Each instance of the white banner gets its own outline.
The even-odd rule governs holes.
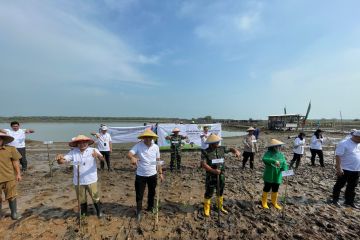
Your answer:
[[[112,140],[112,143],[134,143],[139,142],[139,139],[137,138],[144,130],[153,127],[150,125],[146,125],[148,126],[125,127],[110,127],[108,128],[108,132],[111,136]]]
[[[220,122],[215,124],[160,124],[158,125],[157,134],[159,136],[158,143],[159,146],[170,146],[170,142],[164,138],[172,134],[172,131],[175,127],[180,129],[180,133],[178,134],[189,137],[185,140],[183,142],[192,146],[201,146],[201,141],[200,136],[203,131],[203,126],[208,126],[209,130],[210,133],[214,133],[220,136],[221,138],[221,126]]]

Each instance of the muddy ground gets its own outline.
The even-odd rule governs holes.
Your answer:
[[[262,176],[263,164],[259,159],[264,152],[266,143],[273,137],[288,143],[284,150],[288,159],[292,158],[291,147],[292,139],[288,139],[289,133],[262,133],[260,144],[260,154],[256,155],[255,171],[241,169],[241,160],[229,155],[226,159],[225,207],[229,210],[229,215],[221,215],[219,226],[216,209],[212,206],[211,218],[205,218],[202,213],[202,203],[204,191],[204,171],[199,168],[200,152],[183,152],[182,173],[165,172],[165,181],[160,186],[160,208],[158,226],[154,226],[155,217],[153,213],[145,213],[141,222],[137,223],[135,217],[135,208],[134,171],[124,156],[131,145],[116,145],[112,156],[113,172],[99,172],[99,183],[105,218],[98,219],[89,200],[91,216],[82,219],[82,226],[80,230],[77,223],[77,202],[72,183],[72,170],[67,166],[58,166],[55,162],[53,176],[50,178],[46,148],[42,143],[30,142],[27,147],[28,151],[29,169],[18,186],[18,210],[24,217],[16,222],[11,220],[7,203],[3,202],[3,210],[6,214],[0,220],[0,239],[360,239],[360,211],[343,207],[339,208],[327,203],[335,182],[334,157],[334,149],[330,143],[324,150],[326,167],[322,169],[317,161],[317,167],[310,167],[310,154],[308,149],[307,154],[295,176],[288,177],[286,214],[271,207],[267,210],[261,209],[260,200],[263,184]],[[66,153],[68,148],[65,143],[57,143],[51,147],[50,159],[53,159],[56,153]],[[224,140],[223,144],[242,149],[241,138],[229,138]],[[169,153],[162,153],[162,159],[169,163]],[[279,191],[284,196],[286,185],[282,184]],[[332,135],[331,138],[339,138],[343,135]],[[357,202],[359,203],[359,189],[357,188]]]

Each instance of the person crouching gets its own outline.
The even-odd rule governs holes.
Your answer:
[[[272,189],[271,198],[271,202],[275,208],[280,210],[283,208],[277,203],[278,195],[278,190],[280,185],[282,181],[282,171],[286,171],[288,168],[284,154],[280,152],[281,146],[286,144],[276,139],[271,139],[271,143],[267,146],[268,150],[264,155],[262,159],[265,165],[263,177],[264,183],[262,198],[262,206],[264,209],[268,209],[267,198],[268,194]]]
[[[78,201],[80,201],[81,212],[83,215],[87,215],[87,196],[86,192],[88,192],[93,201],[97,214],[98,218],[101,218],[103,215],[101,211],[100,195],[98,191],[97,180],[98,182],[96,159],[99,159],[104,162],[104,158],[100,152],[96,149],[88,146],[94,143],[92,139],[86,136],[82,135],[78,135],[77,137],[73,138],[69,145],[73,149],[65,155],[60,154],[56,156],[57,164],[62,164],[66,162],[72,162],[74,165],[74,169],[73,182],[78,197]],[[79,178],[80,180],[78,186],[78,166],[80,174]]]

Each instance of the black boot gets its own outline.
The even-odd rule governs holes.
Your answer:
[[[80,205],[81,211],[81,215],[89,216],[88,215],[88,208],[87,203],[84,203]]]
[[[21,218],[21,215],[17,213],[17,204],[16,199],[11,200],[7,201],[9,202],[9,207],[11,211],[11,217],[13,220],[17,220]]]
[[[101,210],[101,203],[99,202],[95,203],[94,204],[97,214],[98,218],[102,218],[103,216],[103,214]]]

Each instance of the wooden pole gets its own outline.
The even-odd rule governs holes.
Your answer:
[[[217,208],[218,212],[218,223],[219,227],[221,223],[220,216],[220,174],[218,174],[217,177],[217,198],[218,210]],[[218,166],[220,166],[219,164]]]
[[[80,163],[78,163],[77,168],[77,186],[78,190],[77,193],[78,205],[79,215],[78,213],[79,221],[79,228],[81,231],[81,213],[80,198]]]
[[[287,192],[287,185],[288,187],[287,181],[287,177],[285,177],[285,190],[284,205],[282,211],[282,217],[284,220],[286,215],[285,210],[286,206]]]

